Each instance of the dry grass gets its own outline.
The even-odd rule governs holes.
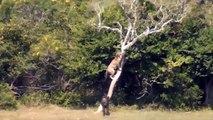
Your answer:
[[[111,111],[111,116],[107,117],[103,117],[101,113],[99,114],[94,114],[94,109],[80,110],[73,110],[62,108],[55,106],[47,106],[49,107],[38,108],[40,107],[29,108],[23,107],[15,111],[0,111],[0,120],[213,120],[213,111],[209,110],[198,111],[188,112],[184,112],[164,111],[142,110],[141,111],[131,110],[123,110],[123,109],[112,112]]]

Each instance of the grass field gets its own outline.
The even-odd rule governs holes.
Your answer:
[[[94,114],[95,109],[78,110],[74,110],[62,108],[55,106],[50,106],[46,107],[32,107],[30,108],[22,107],[15,111],[5,111],[1,110],[0,113],[0,120],[213,120],[213,111],[209,110],[196,111],[190,112],[185,112],[165,111],[143,110],[124,110],[124,109],[113,111],[109,117],[103,117],[101,113],[99,114]]]

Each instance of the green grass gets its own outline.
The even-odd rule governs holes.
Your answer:
[[[0,119],[3,120],[213,120],[213,111],[209,110],[205,110],[188,112],[183,112],[152,110],[131,110],[119,109],[115,111],[112,111],[110,116],[108,117],[103,117],[101,113],[99,114],[94,114],[95,109],[77,110],[73,110],[59,107],[55,106],[49,106],[47,107],[42,107],[44,108],[38,107],[32,107],[30,108],[22,107],[15,111],[5,111],[1,110],[0,113]]]

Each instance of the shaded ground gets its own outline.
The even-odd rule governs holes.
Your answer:
[[[177,112],[171,111],[173,112],[163,111],[157,111],[143,110],[139,111],[133,110],[120,110],[112,112],[111,116],[107,117],[103,117],[101,113],[99,114],[94,114],[94,109],[80,110],[72,110],[58,107],[54,106],[47,106],[49,107],[41,108],[29,108],[23,107],[15,111],[0,111],[0,120],[213,120],[213,111],[209,110],[198,111],[188,112]]]

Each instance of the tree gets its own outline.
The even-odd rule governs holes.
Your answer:
[[[179,0],[175,2],[168,2],[164,3],[160,2],[162,4],[161,5],[157,4],[160,1],[148,0],[118,0],[116,5],[118,5],[121,12],[124,17],[124,18],[121,22],[118,18],[118,20],[111,22],[107,21],[107,18],[105,21],[104,14],[104,10],[105,10],[103,5],[107,3],[102,2],[98,2],[95,7],[94,7],[98,17],[98,22],[96,25],[99,31],[103,29],[111,31],[119,34],[120,51],[125,55],[126,51],[128,51],[137,41],[141,40],[141,42],[143,42],[143,38],[152,34],[161,32],[165,30],[166,26],[168,26],[170,23],[181,22],[188,12],[189,11],[189,7],[186,0]],[[121,61],[121,66],[114,77],[110,85],[107,96],[111,99],[114,89],[115,85],[119,78],[122,72],[122,70],[125,60],[125,56],[124,56]],[[98,112],[102,111],[102,106],[100,105],[97,111]],[[110,23],[105,23],[108,22]]]

